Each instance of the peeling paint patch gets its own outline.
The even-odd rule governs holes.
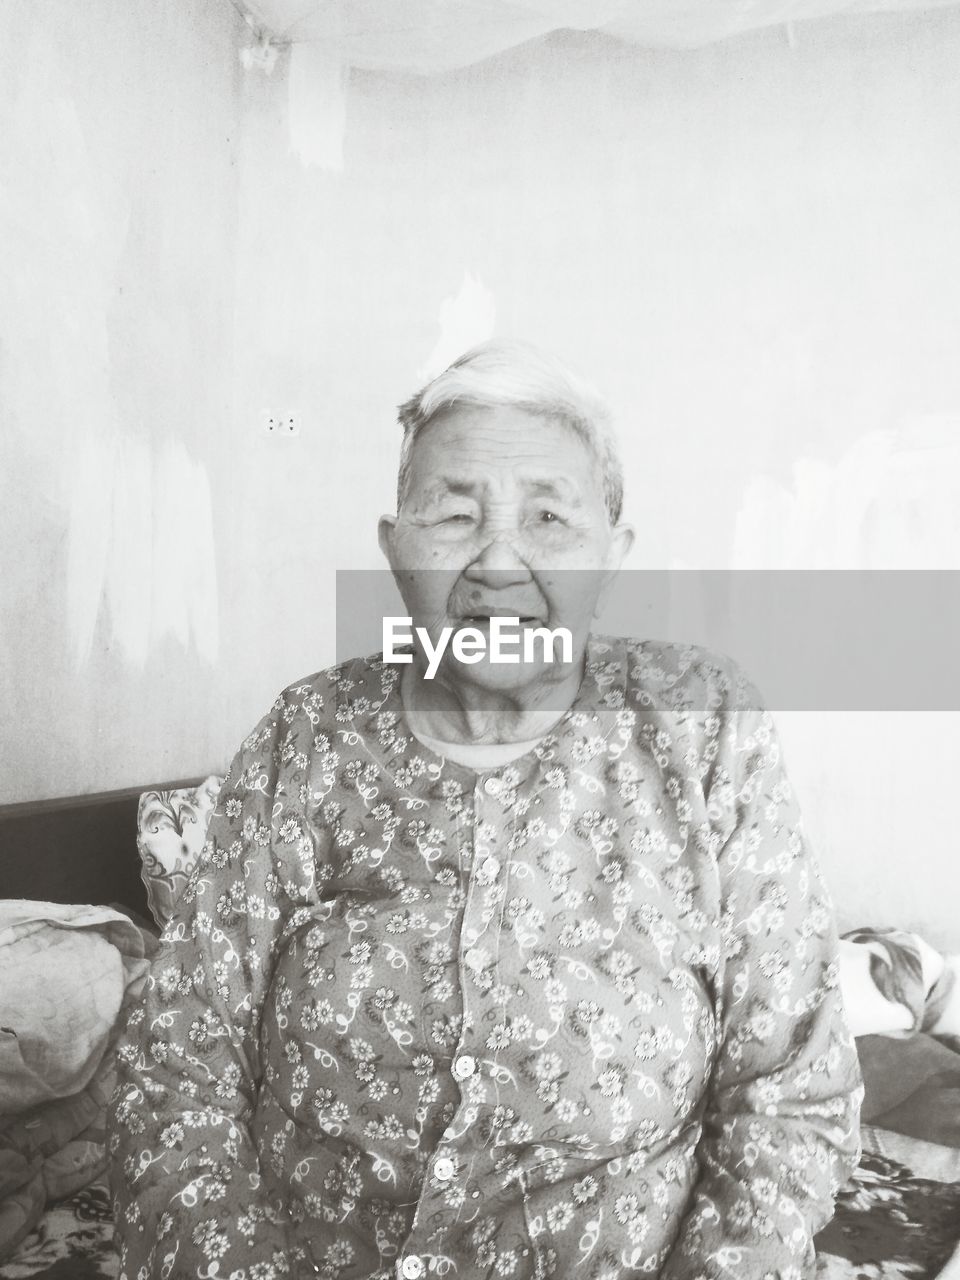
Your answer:
[[[151,653],[167,635],[211,663],[217,659],[219,643],[217,580],[210,485],[204,465],[190,457],[181,441],[169,438],[156,447],[144,437],[103,434],[95,443],[90,441],[71,459],[72,479],[67,552],[67,616],[71,647],[78,668],[89,658],[101,612],[105,609],[112,643],[129,663],[142,669]]]
[[[479,278],[465,271],[458,293],[447,297],[441,305],[439,313],[440,334],[436,344],[424,364],[418,371],[418,378],[426,381],[438,375],[469,348],[492,337],[495,329],[496,309],[494,297]]]
[[[960,569],[960,419],[949,414],[918,417],[897,430],[869,432],[853,443],[835,462],[806,458],[796,460],[790,487],[764,475],[751,478],[737,519],[732,568],[747,569]]]

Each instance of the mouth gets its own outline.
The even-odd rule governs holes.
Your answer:
[[[524,614],[514,611],[497,609],[462,615],[459,620],[462,625],[481,628],[489,626],[492,618],[517,618],[521,627],[542,625],[542,619],[535,615]]]

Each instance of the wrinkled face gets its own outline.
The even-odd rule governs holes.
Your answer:
[[[379,538],[415,627],[425,627],[435,645],[443,627],[472,627],[489,636],[491,616],[520,617],[522,627],[566,627],[573,637],[573,662],[579,664],[603,588],[614,574],[633,538],[628,526],[609,526],[599,466],[584,440],[565,423],[511,407],[453,407],[421,430],[413,451],[408,488],[398,516],[382,518]],[[539,643],[536,660],[500,666],[485,660],[467,666],[448,653],[443,664],[443,676],[493,690],[515,688],[532,682],[560,678],[559,665],[544,661]]]

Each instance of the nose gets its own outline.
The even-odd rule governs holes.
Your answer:
[[[493,589],[501,589],[529,582],[532,576],[529,568],[509,538],[501,534],[487,543],[463,573],[466,579]]]

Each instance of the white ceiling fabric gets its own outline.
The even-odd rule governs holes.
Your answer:
[[[468,65],[561,28],[601,31],[611,36],[648,47],[688,48],[703,45],[754,29],[838,14],[858,14],[953,7],[959,0],[239,0],[255,25],[279,42],[322,44],[328,56],[343,64],[364,68],[430,73]]]

